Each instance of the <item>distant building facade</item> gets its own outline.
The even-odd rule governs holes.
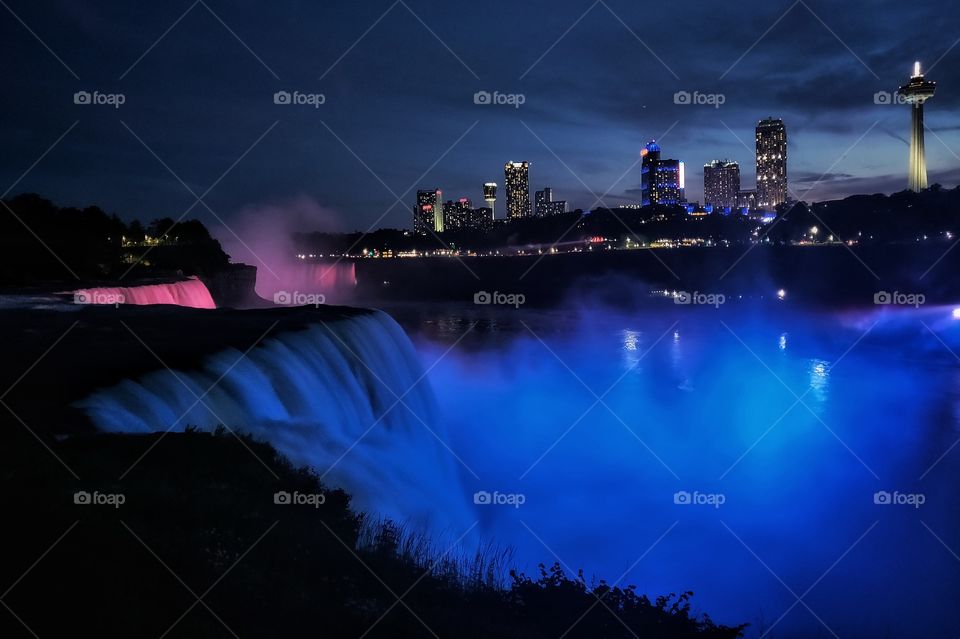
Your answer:
[[[738,198],[741,188],[739,163],[728,160],[714,160],[704,165],[703,174],[704,204],[711,204],[715,207],[724,208],[734,208],[738,206]]]
[[[467,198],[461,198],[457,201],[449,200],[443,205],[444,225],[445,230],[459,230],[469,228],[473,211],[473,207],[471,201]]]
[[[534,202],[534,214],[538,217],[542,217],[546,215],[546,203],[552,199],[552,190],[548,187],[540,191],[536,191]]]
[[[443,232],[444,228],[442,205],[442,193],[440,189],[418,190],[416,202],[413,212],[413,231],[417,234],[428,234],[432,232]]]
[[[783,120],[770,118],[759,122],[756,128],[756,177],[757,205],[762,208],[773,209],[787,201],[788,192],[787,179],[787,136]]]
[[[488,207],[481,207],[472,210],[469,215],[467,228],[470,230],[485,232],[492,230],[494,223],[494,213],[492,208]]]
[[[531,216],[531,205],[529,189],[529,162],[507,162],[504,167],[506,196],[506,214],[508,218],[513,219]]]
[[[661,148],[653,139],[642,149],[641,178],[642,205],[673,205],[680,204],[685,201],[685,188],[684,163],[679,160],[661,158]]]
[[[493,182],[488,182],[483,184],[483,197],[487,206],[490,210],[491,219],[495,219],[496,215],[495,210],[496,212],[495,206],[497,195],[497,184]]]
[[[551,187],[546,187],[541,191],[537,191],[535,195],[535,206],[534,210],[537,217],[543,217],[560,214],[567,212],[567,202],[563,200],[554,201]]]
[[[741,208],[753,209],[757,208],[757,194],[755,190],[742,190],[738,192],[736,207]]]

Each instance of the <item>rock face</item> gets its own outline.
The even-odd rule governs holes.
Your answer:
[[[255,266],[244,264],[230,264],[225,268],[201,277],[216,304],[217,308],[247,308],[265,305],[263,300],[257,296],[255,290],[257,271]]]

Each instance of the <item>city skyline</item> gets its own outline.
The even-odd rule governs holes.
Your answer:
[[[615,3],[587,6],[533,4],[515,9],[515,21],[493,21],[484,32],[454,31],[489,14],[481,6],[451,10],[436,2],[355,6],[336,2],[295,14],[215,6],[147,7],[135,16],[116,9],[66,10],[50,16],[23,1],[11,3],[2,27],[8,53],[21,62],[12,72],[19,98],[6,104],[3,134],[9,151],[0,162],[1,177],[18,192],[39,191],[66,205],[98,204],[126,219],[151,214],[177,216],[206,191],[203,201],[227,224],[249,207],[282,205],[301,196],[311,202],[322,225],[341,229],[408,225],[411,193],[432,183],[479,203],[476,182],[499,181],[498,168],[506,158],[527,158],[536,169],[535,186],[548,185],[573,208],[591,209],[599,195],[610,206],[636,201],[640,187],[633,166],[643,145],[653,137],[686,162],[687,199],[702,202],[702,165],[721,156],[738,161],[745,186],[756,179],[749,155],[755,122],[772,114],[789,122],[791,189],[811,200],[904,189],[910,110],[892,98],[916,58],[939,83],[935,107],[926,114],[928,180],[950,186],[960,181],[960,94],[954,35],[947,32],[955,7],[864,12],[855,3],[839,9],[815,3],[775,6],[757,2],[730,16],[701,6],[690,10],[689,23],[712,25],[690,31],[698,46],[687,48],[648,24],[669,23],[669,8],[640,9]],[[532,45],[522,34],[535,20],[544,38]],[[123,95],[122,105],[98,104],[92,96]],[[200,204],[191,213],[218,226],[213,214]],[[74,103],[74,95],[91,94],[91,103]],[[114,187],[106,194],[96,184],[105,179]],[[75,14],[80,28],[62,16]],[[338,30],[323,26],[335,17]]]
[[[789,194],[787,166],[787,136],[784,122],[780,119],[768,118],[757,122],[755,159],[757,180],[754,189],[743,189],[739,163],[731,160],[713,160],[703,166],[703,202],[686,198],[685,164],[684,160],[663,158],[661,148],[655,140],[650,140],[641,150],[640,199],[625,206],[678,205],[727,209],[764,209],[771,212],[792,199]],[[451,199],[441,207],[434,205],[442,200],[441,190],[418,190],[416,203],[413,208],[412,231],[418,234],[439,233],[445,230],[492,225],[496,219],[496,183],[484,182],[482,190],[486,207],[473,209],[470,197],[460,197],[457,208]],[[554,200],[552,186],[535,191],[532,202],[530,196],[530,163],[526,161],[509,161],[504,164],[504,183],[506,187],[506,220],[546,216],[568,212],[566,200]],[[616,208],[601,202],[598,208]],[[914,170],[912,150],[910,171]],[[466,203],[470,216],[463,208]],[[441,216],[433,214],[439,209]]]
[[[702,206],[709,212],[716,206],[729,212],[733,209],[774,211],[781,205],[795,200],[789,187],[788,158],[788,138],[785,123],[781,118],[768,117],[757,122],[755,133],[755,189],[743,189],[739,163],[728,159],[711,161],[702,166],[703,202],[686,198],[685,164],[683,160],[661,158],[661,146],[652,138],[640,151],[641,163],[640,199],[625,206],[678,205]],[[911,117],[907,189],[919,192],[929,187],[926,163],[923,106],[934,94],[937,83],[924,79],[920,61],[915,61],[909,83],[900,87],[894,94],[888,94],[889,102],[896,95],[898,101],[910,106]],[[543,217],[567,211],[567,201],[559,201],[560,207],[555,209],[551,186],[536,192],[534,200],[530,200],[530,163],[509,161],[504,165],[508,220],[529,217]],[[495,183],[486,182],[482,187],[487,205],[483,216],[487,223],[495,222]],[[413,231],[423,233],[422,208],[418,191],[418,201],[414,208]],[[688,104],[693,98],[690,93],[682,92],[674,95],[675,102]],[[436,222],[437,232],[441,232],[448,214],[445,207]],[[594,203],[603,208],[616,208],[623,204],[610,206],[600,198]],[[878,93],[874,99],[879,102],[883,93]],[[469,202],[469,198],[461,198],[460,203]]]

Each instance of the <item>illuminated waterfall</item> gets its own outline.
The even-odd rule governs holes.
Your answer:
[[[216,305],[207,287],[197,277],[179,282],[127,287],[103,287],[73,290],[74,302],[82,304],[110,305],[119,304],[144,305],[175,305],[195,308],[214,309]]]
[[[414,350],[403,330],[386,314],[373,312],[270,337],[244,356],[237,350],[226,350],[209,357],[198,370],[172,372],[161,370],[98,392],[79,403],[99,427],[108,431],[131,432],[181,431],[191,425],[210,431],[220,424],[269,442],[296,463],[313,466],[329,487],[342,487],[353,495],[358,508],[438,530],[468,528],[467,499],[459,487],[453,457],[438,440],[446,438],[438,418],[434,399]]]
[[[273,300],[278,292],[320,293],[324,295],[328,303],[348,303],[357,283],[355,265],[351,262],[303,262],[298,260],[294,263],[285,265],[272,264],[270,269],[258,268],[256,290],[263,299]]]

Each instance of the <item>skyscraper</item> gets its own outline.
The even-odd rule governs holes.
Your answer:
[[[787,200],[787,137],[783,120],[770,118],[759,122],[756,128],[756,177],[757,203],[759,207],[772,209]]]
[[[488,208],[490,209],[491,215],[491,219],[495,219],[496,215],[495,205],[496,199],[497,183],[489,182],[483,185],[483,196]]]
[[[444,231],[442,204],[442,193],[440,189],[418,190],[416,203],[413,213],[413,229],[415,233],[425,235],[432,231],[438,233]]]
[[[525,217],[529,217],[531,213],[531,205],[529,193],[529,162],[507,162],[504,167],[505,179],[507,217],[511,219]]]
[[[736,207],[741,185],[739,163],[728,160],[714,160],[704,166],[703,177],[704,203],[713,205],[717,207]]]
[[[552,189],[547,187],[540,191],[535,192],[535,199],[534,214],[538,217],[543,217],[549,215],[547,203],[552,202]]]
[[[467,228],[471,226],[471,218],[473,211],[472,202],[467,198],[461,198],[456,201],[451,200],[444,203],[443,208],[444,226],[445,230],[457,230]]]
[[[934,95],[936,83],[931,81],[925,80],[918,60],[914,66],[914,71],[909,83],[899,88],[898,93],[911,106],[912,118],[911,136],[908,175],[908,188],[913,191],[919,191],[927,187],[927,173],[925,159],[923,110],[924,102]]]
[[[647,206],[651,204],[651,184],[653,168],[660,159],[661,148],[654,140],[650,140],[641,151],[641,206]]]
[[[661,158],[661,147],[652,139],[641,151],[642,160],[641,173],[642,205],[673,205],[683,202],[685,189],[684,163],[678,160]]]

